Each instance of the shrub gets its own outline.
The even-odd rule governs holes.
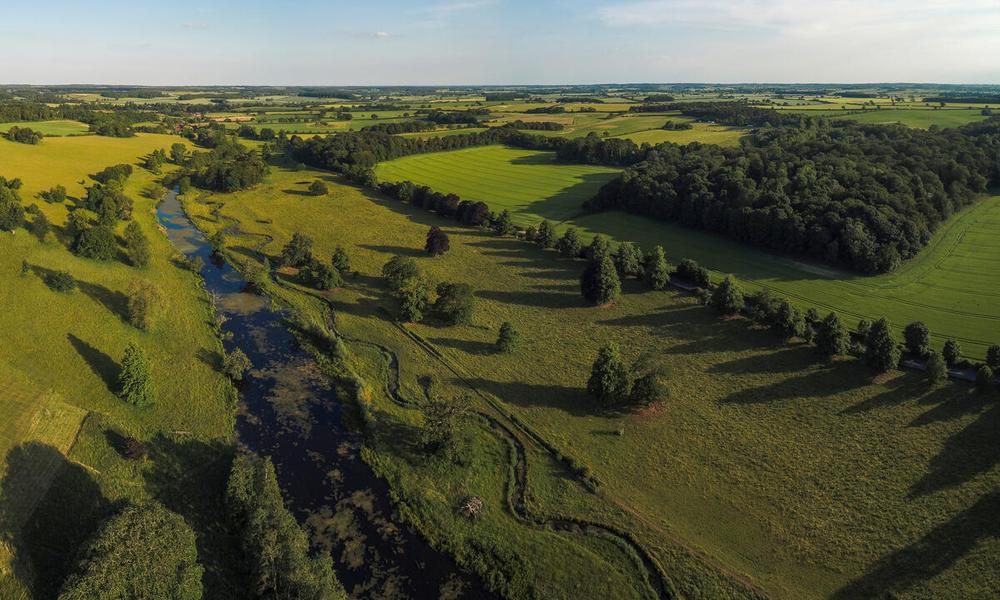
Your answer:
[[[236,348],[231,352],[227,353],[223,362],[223,371],[232,381],[242,381],[245,375],[252,367],[250,360],[240,348]]]
[[[815,339],[816,346],[822,353],[828,356],[842,355],[847,352],[849,345],[849,337],[847,332],[836,313],[832,312],[818,324]]]
[[[146,445],[140,440],[132,436],[128,436],[123,442],[121,450],[123,456],[128,460],[139,461],[145,458],[148,450]]]
[[[436,291],[438,296],[433,306],[434,312],[444,321],[451,324],[462,324],[471,322],[474,310],[473,293],[471,286],[467,284],[442,282],[437,286]]]
[[[125,252],[129,261],[133,266],[140,267],[147,267],[151,259],[151,252],[149,240],[142,231],[138,224],[133,220],[127,225],[124,233],[125,245]]]
[[[520,334],[508,320],[501,324],[496,345],[499,352],[510,354],[514,352],[520,342]]]
[[[65,271],[56,271],[46,276],[46,284],[55,291],[62,292],[69,292],[75,290],[77,286],[76,281],[71,274]]]
[[[310,185],[308,189],[309,193],[314,196],[323,196],[329,193],[328,187],[324,181],[318,180],[314,180]]]
[[[698,263],[691,259],[682,259],[678,264],[677,269],[675,274],[679,277],[688,281],[697,287],[706,288],[710,287],[710,278],[707,269],[698,265]]]
[[[992,389],[994,382],[994,371],[987,365],[981,365],[976,374],[976,388],[981,392],[986,392]]]
[[[389,289],[395,291],[401,288],[406,281],[419,275],[419,270],[415,261],[411,258],[397,255],[391,258],[382,268],[382,275],[386,280],[387,285]]]
[[[342,275],[347,274],[351,268],[349,256],[348,255],[342,246],[338,245],[331,257],[331,265]]]
[[[340,272],[330,266],[315,260],[311,260],[303,266],[300,272],[300,278],[305,284],[318,290],[329,290],[341,286],[343,282]]]
[[[117,243],[113,229],[109,225],[99,224],[83,230],[77,238],[73,248],[75,253],[82,257],[98,260],[107,261],[115,257],[117,250]]]
[[[67,197],[67,192],[65,187],[61,185],[57,185],[42,193],[42,197],[48,202],[53,203],[64,203]]]
[[[556,234],[555,229],[551,223],[547,220],[544,220],[539,224],[535,238],[536,242],[543,248],[552,248],[556,243]]]
[[[568,227],[561,238],[556,243],[556,248],[564,257],[571,258],[577,258],[581,253],[583,247],[576,229],[572,227]]]
[[[300,267],[308,263],[312,258],[312,249],[313,243],[312,239],[307,236],[300,233],[296,232],[288,243],[283,248],[280,255],[280,263],[285,266]]]
[[[946,380],[948,376],[947,366],[943,358],[939,353],[931,351],[926,362],[926,372],[929,383],[933,384],[937,384]]]
[[[954,340],[947,340],[943,347],[942,354],[945,361],[948,366],[951,367],[955,366],[959,362],[961,355],[961,348],[959,343]]]
[[[645,258],[645,263],[643,269],[647,285],[654,290],[663,290],[669,285],[670,279],[669,265],[666,260],[664,251],[661,246],[655,246],[651,252]]]
[[[142,330],[148,330],[152,325],[163,304],[163,297],[158,288],[150,281],[137,279],[130,282],[127,294],[127,317],[130,324]]]
[[[881,318],[872,325],[866,343],[867,348],[865,358],[868,364],[880,372],[885,372],[898,367],[900,352],[892,335],[890,327],[886,319]]]
[[[501,236],[509,236],[514,233],[515,229],[509,210],[504,209],[493,222],[493,228],[496,233]]]

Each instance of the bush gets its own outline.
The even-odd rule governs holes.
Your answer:
[[[288,243],[283,248],[280,255],[280,263],[285,266],[300,267],[308,263],[312,258],[312,250],[313,242],[311,238],[300,233],[296,232]]]
[[[118,378],[118,396],[124,401],[134,406],[139,407],[149,406],[155,402],[155,393],[152,382],[149,363],[145,353],[135,344],[130,343],[126,348]]]
[[[954,340],[947,340],[943,347],[942,354],[945,361],[948,366],[951,367],[955,366],[959,362],[961,355],[961,348],[959,343]]]
[[[698,265],[698,263],[691,259],[682,259],[678,264],[675,274],[680,278],[688,281],[697,287],[706,288],[710,287],[710,278],[707,269]]]
[[[331,265],[342,275],[347,274],[350,270],[351,266],[349,257],[342,246],[338,245],[331,257]]]
[[[46,284],[55,291],[62,292],[70,292],[76,289],[77,285],[76,281],[71,274],[65,271],[56,271],[46,276]]]
[[[583,248],[582,243],[579,238],[579,234],[575,228],[570,227],[566,229],[563,235],[556,243],[556,248],[564,257],[571,258],[576,258],[580,256]]]
[[[926,362],[926,371],[928,380],[932,385],[940,383],[946,380],[948,376],[947,366],[942,356],[939,353],[931,351]]]
[[[885,372],[897,367],[900,359],[900,352],[892,335],[890,327],[886,319],[882,318],[875,322],[872,326],[866,342],[867,349],[865,357],[867,363],[880,372]]]
[[[929,330],[923,322],[919,321],[915,321],[907,325],[904,331],[904,337],[907,351],[919,357],[923,357],[929,352]]]
[[[719,313],[727,315],[735,315],[740,313],[744,307],[744,296],[742,290],[732,275],[728,275],[713,291],[711,303]]]
[[[510,354],[514,352],[520,342],[520,334],[508,320],[501,324],[496,345],[499,352]]]
[[[651,252],[645,258],[645,263],[643,269],[644,275],[648,286],[655,290],[663,290],[669,285],[670,279],[669,265],[666,260],[664,251],[661,246],[655,246]]]
[[[544,220],[539,224],[535,238],[536,242],[543,248],[552,248],[556,243],[556,234],[555,229],[551,223],[547,220]]]
[[[148,451],[147,446],[140,440],[132,436],[128,436],[124,441],[121,450],[122,455],[128,460],[137,461],[144,459]]]
[[[628,398],[630,390],[627,370],[615,346],[611,344],[605,344],[600,349],[597,357],[592,367],[592,371],[587,384],[587,392],[601,404],[607,407],[618,405]]]
[[[67,192],[65,187],[61,185],[57,185],[46,191],[42,192],[42,196],[47,202],[54,203],[64,203],[67,197]]]
[[[130,282],[127,294],[127,316],[129,323],[139,329],[149,330],[163,305],[163,297],[158,288],[150,281],[137,279]]]
[[[983,365],[979,367],[976,376],[976,388],[981,392],[986,392],[992,389],[994,385],[994,371],[987,365]]]
[[[240,348],[236,348],[231,352],[227,353],[223,362],[223,371],[232,381],[242,381],[245,375],[252,367],[250,360]]]
[[[308,189],[309,193],[314,196],[323,196],[329,193],[328,187],[324,181],[318,180],[314,180],[310,185]]]
[[[314,259],[301,268],[300,275],[300,279],[307,285],[321,291],[333,289],[342,285],[343,281],[339,271],[330,266],[315,260]]]

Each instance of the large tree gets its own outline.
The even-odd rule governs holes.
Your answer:
[[[587,385],[587,392],[601,404],[607,407],[619,405],[629,397],[630,389],[628,371],[616,347],[612,344],[606,344],[599,349],[598,355],[593,364],[591,373]]]
[[[880,372],[888,371],[897,367],[900,359],[900,351],[895,340],[892,335],[891,328],[887,320],[883,318],[873,323],[866,342],[866,350],[865,359],[868,364]]]
[[[664,251],[662,246],[657,245],[653,249],[645,258],[643,270],[647,285],[655,290],[662,290],[666,288],[670,281],[670,275],[669,266],[666,260]]]
[[[923,357],[929,352],[929,330],[923,322],[919,321],[915,321],[907,325],[904,330],[904,337],[907,350],[911,353],[919,357]]]
[[[450,243],[449,236],[440,227],[432,226],[427,234],[425,245],[425,251],[431,256],[440,256],[450,249]]]
[[[817,326],[815,341],[817,348],[824,354],[828,356],[844,355],[847,351],[849,346],[849,337],[847,332],[836,313],[830,312]]]
[[[609,255],[605,253],[595,260],[589,262],[581,277],[581,292],[585,299],[595,304],[603,305],[613,302],[619,298],[621,291],[621,286],[617,271]]]
[[[198,562],[196,536],[183,518],[155,503],[142,506],[130,506],[104,523],[82,552],[74,572],[65,580],[58,600],[126,599],[143,600],[173,599],[178,600],[199,600],[202,596],[203,569]]]
[[[727,315],[735,315],[740,313],[744,307],[744,295],[742,290],[733,275],[729,275],[718,284],[712,294],[711,303],[719,313]]]
[[[118,379],[118,396],[124,401],[134,406],[144,407],[155,403],[156,396],[150,371],[150,365],[145,353],[137,345],[130,343],[126,348],[122,361]]]

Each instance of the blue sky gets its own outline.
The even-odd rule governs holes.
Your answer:
[[[628,82],[844,82],[893,81],[1000,83],[1000,0],[565,0],[319,1],[232,0],[108,1],[50,0],[18,3],[3,8],[0,29],[0,83],[27,83],[361,85],[394,84],[514,84]]]

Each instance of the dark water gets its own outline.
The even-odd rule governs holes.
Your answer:
[[[237,421],[238,441],[254,452],[272,457],[285,497],[298,519],[308,527],[313,544],[331,552],[338,576],[352,596],[370,598],[493,597],[476,577],[461,571],[448,556],[432,549],[421,536],[394,521],[386,483],[378,479],[360,457],[361,438],[341,423],[340,407],[329,379],[320,372],[312,356],[297,345],[295,337],[286,329],[281,312],[271,311],[265,298],[244,292],[246,280],[226,263],[212,259],[211,245],[185,215],[173,191],[158,205],[157,216],[172,243],[183,254],[205,260],[201,273],[208,291],[216,297],[218,310],[225,318],[226,350],[243,349],[254,367],[240,386],[241,408]]]

